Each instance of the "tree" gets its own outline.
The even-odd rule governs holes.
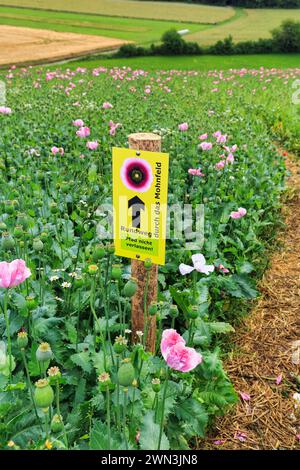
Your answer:
[[[275,29],[271,32],[275,49],[281,52],[300,52],[300,23],[293,20],[285,20],[279,28]]]

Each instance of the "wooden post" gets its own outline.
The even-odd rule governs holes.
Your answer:
[[[147,272],[144,266],[144,261],[132,260],[131,263],[132,277],[136,278],[138,285],[137,293],[132,297],[132,338],[133,342],[137,342],[138,338],[136,334],[137,331],[144,331],[144,296],[147,278]],[[135,133],[128,136],[129,147],[132,149],[156,152],[161,152],[161,136],[151,133]],[[151,265],[147,297],[147,310],[151,302],[157,301],[158,275],[158,265]],[[148,317],[149,325],[147,335],[146,349],[155,354],[156,338],[156,315]]]

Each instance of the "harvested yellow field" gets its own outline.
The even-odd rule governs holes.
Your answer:
[[[210,23],[211,24],[226,20],[234,16],[234,9],[230,7],[220,7],[205,5],[193,5],[184,3],[154,2],[149,1],[127,0],[70,0],[62,2],[61,0],[1,0],[1,5],[32,8],[85,13],[113,16],[152,19],[162,20],[162,19],[186,22]]]
[[[86,54],[109,50],[119,47],[127,41],[99,36],[97,36],[69,33],[63,33],[47,30],[34,29],[3,25],[0,25],[0,42],[1,46],[0,53],[0,66],[22,63],[49,62],[78,56]]]

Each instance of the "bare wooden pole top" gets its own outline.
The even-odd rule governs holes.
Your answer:
[[[130,148],[132,149],[139,150],[156,151],[160,151],[161,141],[161,136],[153,133],[133,133],[128,136],[128,140]]]

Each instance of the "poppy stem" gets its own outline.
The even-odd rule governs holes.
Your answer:
[[[164,418],[165,405],[167,389],[168,385],[169,375],[169,370],[170,369],[166,368],[166,375],[163,393],[162,404],[161,419],[160,424],[160,428],[158,444],[158,450],[160,450],[162,437],[163,432]]]
[[[7,343],[9,360],[9,383],[11,383],[12,377],[12,359],[11,346],[10,327],[10,323],[8,313],[8,296],[9,292],[8,289],[5,289],[4,300],[4,315],[6,326]]]

